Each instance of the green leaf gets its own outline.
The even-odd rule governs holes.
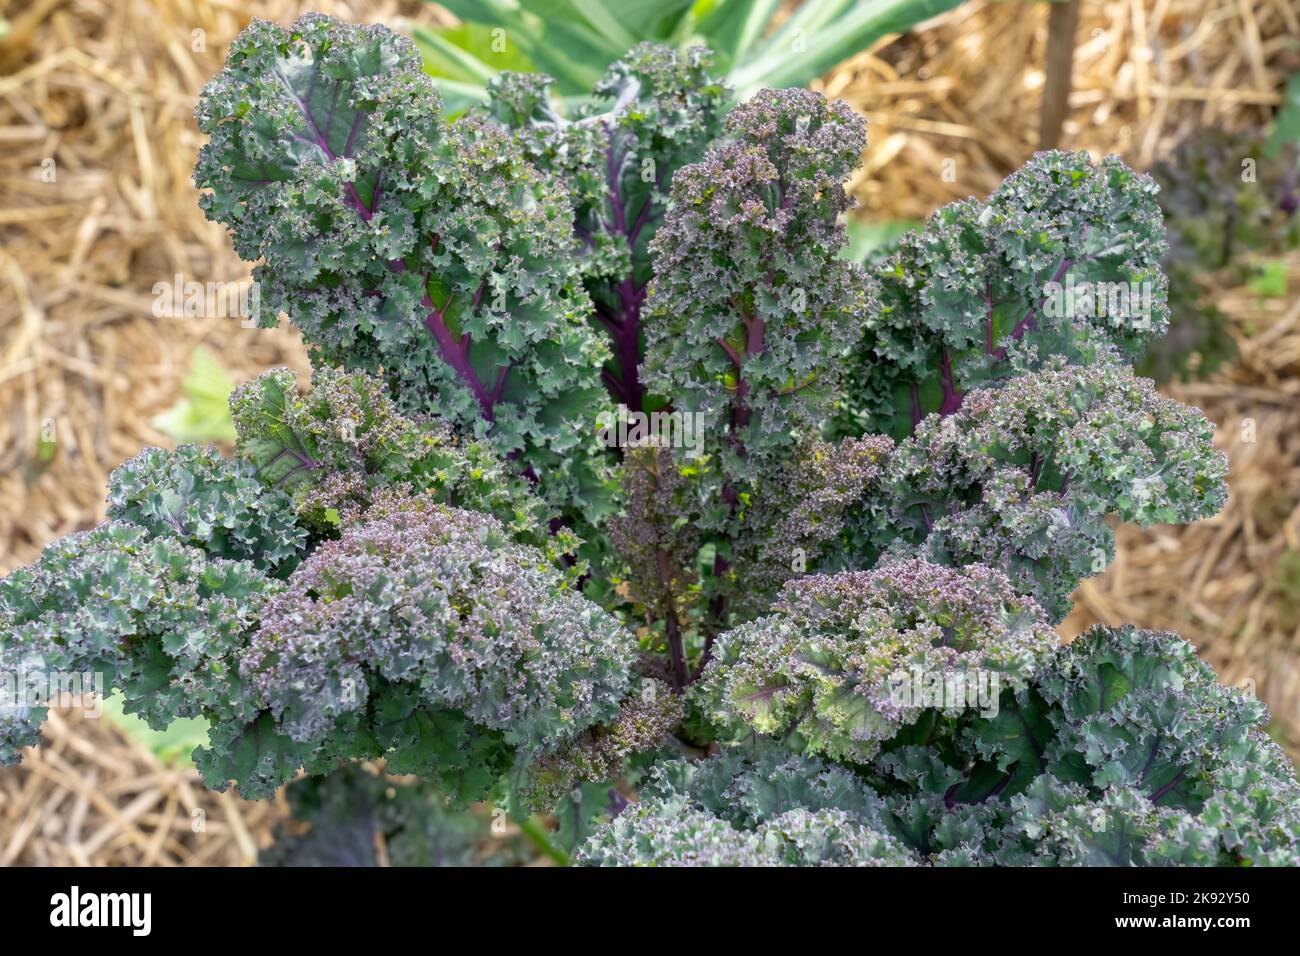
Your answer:
[[[923,223],[913,220],[892,220],[866,221],[850,218],[845,224],[849,242],[840,253],[841,258],[858,263],[875,262],[891,252],[898,239],[907,233],[921,227]]]
[[[180,385],[185,396],[176,404],[153,419],[150,423],[178,443],[234,442],[235,432],[228,405],[229,396],[236,384],[210,351],[203,347],[197,347],[191,355],[189,372]]]
[[[1274,120],[1273,130],[1265,144],[1264,153],[1265,158],[1273,159],[1277,157],[1286,145],[1300,143],[1300,71],[1291,75],[1287,83],[1283,103]]]
[[[779,30],[771,32],[771,23],[781,8],[780,0],[581,0],[447,0],[441,4],[466,24],[503,30],[507,51],[516,49],[536,70],[553,76],[562,97],[583,97],[611,64],[640,42],[666,42],[680,48],[703,43],[713,49],[722,68],[732,70],[738,99],[745,99],[760,88],[804,85],[887,34],[906,31],[914,24],[958,5],[953,0],[805,0]],[[481,39],[455,32],[459,27],[438,31],[445,43],[458,47],[472,59],[463,62],[444,45],[422,42],[429,35],[416,31],[430,73],[436,77],[451,110],[485,98],[469,81],[481,66],[511,70],[483,53]]]
[[[424,59],[426,71],[433,75],[471,83],[485,83],[500,69],[528,69],[528,60],[521,56],[514,57],[515,63],[508,67],[503,65],[495,66],[489,65],[482,56],[484,50],[490,53],[492,49],[491,31],[477,25],[464,25],[454,29],[459,35],[459,42],[453,42],[451,30],[438,32],[419,29],[413,35]],[[485,32],[489,38],[486,46],[480,41]]]
[[[106,720],[123,730],[129,737],[149,750],[164,763],[179,768],[193,767],[192,752],[207,743],[210,726],[209,722],[200,718],[178,718],[164,730],[154,730],[140,717],[124,712],[121,694],[113,694],[103,701],[103,715]]]
[[[296,384],[293,374],[286,369],[265,373],[257,382],[240,389],[239,396],[240,440],[238,449],[241,457],[256,468],[260,479],[266,484],[289,491],[299,483],[310,481],[317,464],[318,449],[309,436],[294,428],[290,421],[290,408],[296,397]]]
[[[1286,261],[1279,259],[1269,259],[1258,262],[1255,267],[1255,275],[1250,279],[1248,287],[1253,294],[1266,298],[1285,298],[1288,291],[1288,270]]]
[[[725,0],[714,5],[711,11],[700,18],[695,34],[705,41],[718,55],[722,66],[729,66],[740,60],[762,36],[773,15],[780,7],[780,0]]]
[[[787,27],[758,48],[754,55],[733,72],[731,79],[739,99],[744,100],[760,89],[803,85],[828,71],[837,64],[866,49],[886,34],[903,32],[915,24],[957,6],[958,0],[862,0],[842,16],[811,21],[819,25],[810,33],[800,34]]]

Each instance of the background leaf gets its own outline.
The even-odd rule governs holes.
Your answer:
[[[152,425],[169,436],[177,443],[234,442],[235,432],[227,401],[236,384],[211,352],[200,346],[190,356],[190,372],[182,382],[183,397],[177,404],[152,419]]]

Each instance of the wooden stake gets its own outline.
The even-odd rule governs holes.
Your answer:
[[[1079,17],[1079,0],[1052,3],[1050,8],[1040,132],[1040,149],[1051,149],[1057,146],[1068,110],[1072,81],[1075,36]]]

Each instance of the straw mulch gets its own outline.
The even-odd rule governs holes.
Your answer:
[[[868,117],[870,145],[852,188],[866,210],[877,217],[923,219],[941,204],[973,195],[984,196],[1040,148],[1039,123],[1047,39],[1048,4],[968,2],[903,37],[889,38],[833,70],[818,87],[829,96],[842,98]],[[1080,0],[1070,105],[1059,147],[1090,150],[1095,157],[1118,152],[1130,165],[1145,169],[1196,127],[1259,128],[1271,117],[1288,75],[1300,69],[1300,0]]]
[[[196,770],[170,768],[108,720],[86,718],[77,711],[50,711],[42,747],[26,753],[21,769],[0,773],[0,867],[15,865],[235,866],[252,864],[271,839],[271,827],[288,814],[282,799],[257,803],[240,800],[229,792],[221,794],[205,790]]]
[[[281,363],[305,375],[308,362],[296,331],[243,329],[238,318],[153,318],[155,282],[247,280],[249,268],[235,256],[223,227],[206,222],[190,178],[201,139],[191,116],[197,92],[220,68],[228,44],[253,15],[287,22],[309,9],[407,28],[413,13],[427,24],[437,20],[433,7],[417,2],[246,2],[242,0],[0,0],[0,15],[11,21],[8,37],[0,43],[0,423],[0,574],[31,561],[48,540],[101,519],[108,472],[142,447],[170,443],[149,421],[177,401],[192,352],[206,345],[239,382]]]
[[[236,319],[154,319],[153,286],[178,274],[195,281],[247,279],[248,267],[235,256],[223,229],[205,222],[190,177],[200,138],[191,116],[198,89],[219,69],[229,42],[254,14],[286,23],[309,9],[404,28],[411,16],[433,24],[440,14],[420,2],[246,2],[242,0],[0,0],[9,35],[0,42],[0,575],[33,559],[50,539],[102,520],[107,474],[142,446],[170,444],[149,422],[179,399],[191,352],[204,344],[239,382],[280,363],[306,374],[306,354],[294,330],[245,330]],[[0,771],[0,864],[235,865],[252,863],[284,810],[276,803],[252,804],[204,790],[195,772],[170,770],[108,721],[55,714],[45,728],[45,748],[27,753],[21,767]],[[194,832],[196,810],[203,814],[205,830]],[[42,176],[53,158],[54,177]]]
[[[106,474],[142,446],[168,442],[148,423],[178,400],[192,350],[203,343],[239,382],[276,363],[306,373],[305,353],[295,332],[242,329],[237,319],[154,319],[152,288],[179,273],[198,282],[247,278],[222,229],[203,220],[189,176],[200,140],[191,117],[196,92],[219,67],[226,45],[253,14],[286,22],[308,8],[403,29],[446,16],[418,0],[0,0],[10,33],[0,49],[0,574],[32,560],[49,540],[102,519]],[[1062,629],[1068,636],[1095,619],[1182,630],[1233,681],[1251,677],[1286,729],[1300,725],[1295,604],[1274,599],[1284,554],[1298,546],[1300,397],[1296,395],[1300,327],[1293,310],[1226,287],[1219,292],[1243,334],[1241,363],[1213,383],[1175,391],[1221,423],[1220,441],[1233,462],[1232,499],[1223,516],[1191,528],[1120,529],[1120,554],[1110,570],[1080,590],[1080,609]],[[871,144],[853,188],[869,215],[920,219],[945,201],[985,193],[1036,150],[1047,12],[1043,4],[971,2],[902,38],[885,41],[826,76],[822,89],[861,108],[871,122]],[[1117,0],[1085,3],[1078,27],[1074,94],[1061,145],[1115,153],[1144,168],[1195,125],[1260,126],[1279,100],[1281,82],[1300,62],[1286,37],[1300,35],[1300,0]],[[168,770],[106,722],[62,715],[46,728],[49,749],[0,774],[0,863],[248,863],[282,810],[207,793],[190,773]],[[193,833],[191,813],[206,810],[206,833]],[[1247,418],[1255,420],[1256,442],[1241,441]],[[55,159],[55,182],[41,178],[47,159]],[[1300,287],[1300,266],[1292,264],[1292,288]]]

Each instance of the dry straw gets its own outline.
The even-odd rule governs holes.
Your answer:
[[[126,865],[130,866],[249,865],[256,861],[258,851],[270,842],[272,826],[287,815],[283,800],[255,803],[205,790],[195,770],[171,768],[108,721],[86,718],[73,711],[52,711],[44,731],[45,745],[26,754],[21,768],[0,772],[0,865]]]
[[[854,187],[867,210],[876,215],[922,219],[941,204],[972,195],[984,196],[1039,148],[1039,121],[1047,43],[1046,4],[969,2],[904,37],[888,39],[833,70],[819,86],[829,96],[842,97],[868,117],[870,146]],[[1273,115],[1287,77],[1300,66],[1300,0],[1088,0],[1082,4],[1076,35],[1073,90],[1060,146],[1100,155],[1119,153],[1133,166],[1147,168],[1186,134],[1200,126],[1260,128]]]

